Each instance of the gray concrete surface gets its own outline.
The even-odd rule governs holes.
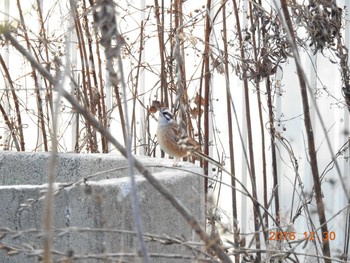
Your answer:
[[[72,261],[66,262],[142,262],[137,256],[138,250],[138,243],[136,238],[131,206],[131,192],[126,161],[122,156],[95,154],[59,154],[55,187],[61,188],[55,196],[53,221],[54,233],[53,249],[55,261],[71,257]],[[43,240],[44,194],[47,180],[49,153],[0,152],[0,262],[38,262],[43,248]],[[191,229],[175,209],[141,176],[136,177],[140,211],[144,232],[153,235],[166,236],[184,241],[198,241]],[[172,160],[143,157],[137,157],[151,170],[155,177],[168,187],[199,220],[204,227],[204,200],[203,177],[190,172],[201,173],[201,169],[191,164],[181,163],[183,171],[163,167],[172,165]],[[153,262],[195,262],[185,258],[196,256],[186,246],[160,240],[156,238],[145,237],[147,247]],[[73,184],[62,188],[68,182]]]

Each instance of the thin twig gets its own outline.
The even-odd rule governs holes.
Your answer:
[[[15,130],[13,123],[10,120],[6,111],[0,102],[0,110],[2,114],[6,124],[8,127],[11,135],[15,144],[16,150],[19,151],[20,151],[20,145],[19,145]]]
[[[227,116],[228,130],[229,146],[230,166],[230,170],[231,174],[235,174],[235,160],[234,155],[233,134],[232,111],[230,101],[230,95],[228,91],[230,88],[229,70],[228,59],[227,38],[226,15],[226,4],[225,2],[222,9],[223,29],[223,35],[224,55],[223,53],[224,59],[225,77],[226,89]],[[231,192],[232,198],[231,196],[232,204],[232,214],[233,236],[235,247],[239,248],[239,240],[238,217],[237,197],[236,188],[236,180],[231,176],[231,182],[232,188]],[[239,255],[235,255],[235,262],[239,263]]]
[[[5,62],[0,53],[0,63],[4,71],[6,77],[8,81],[9,85],[13,98],[17,120],[18,125],[16,127],[16,131],[14,130],[15,126],[16,125],[10,124],[10,123],[9,119],[3,107],[2,106],[1,111],[4,117],[5,121],[10,129],[12,136],[13,136],[17,151],[18,150],[25,151],[25,144],[23,132],[23,127],[22,123],[20,110],[19,105],[19,101],[16,93],[14,87],[14,83],[6,66]],[[17,139],[16,134],[18,131],[19,141],[19,146]]]
[[[302,67],[300,63],[299,54],[298,50],[296,46],[296,40],[294,35],[294,31],[288,9],[286,0],[281,0],[282,13],[280,17],[285,23],[285,27],[289,34],[290,39],[290,43],[292,47],[299,80],[301,96],[302,96],[302,101],[304,117],[304,123],[307,136],[308,148],[309,157],[311,162],[310,164],[314,183],[315,195],[317,205],[317,209],[320,223],[322,231],[322,233],[328,233],[328,227],[326,221],[325,211],[324,204],[322,198],[322,189],[320,180],[319,176],[318,165],[317,157],[315,147],[314,135],[312,127],[308,98],[307,89],[306,79],[303,73]],[[323,248],[322,248],[326,263],[332,263],[329,259],[331,256],[330,248],[328,240],[322,240]]]
[[[252,127],[251,123],[250,102],[249,95],[248,82],[247,78],[243,78],[244,91],[245,107],[245,111],[247,130],[248,142],[249,146],[248,148],[250,168],[249,174],[251,179],[252,189],[254,199],[257,200],[257,196],[256,179],[255,170],[254,151],[253,146]],[[239,41],[240,53],[242,60],[245,60],[244,46],[238,11],[238,7],[236,1],[237,0],[233,0],[234,10],[236,18],[236,23],[238,34]],[[254,221],[255,231],[258,232],[259,228],[259,221],[261,218],[261,214],[259,208],[257,204],[253,202],[254,210],[253,208],[254,214]],[[259,234],[256,234],[255,239],[255,244],[257,249],[261,248],[260,238]],[[257,256],[257,260],[259,261],[261,260],[261,256],[258,252]],[[243,69],[243,75],[246,75],[245,69]]]

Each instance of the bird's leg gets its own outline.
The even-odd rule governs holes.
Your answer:
[[[180,161],[180,158],[175,158],[175,163],[174,161],[173,167],[176,167],[177,166],[179,161]]]

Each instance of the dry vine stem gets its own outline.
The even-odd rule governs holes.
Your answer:
[[[126,154],[129,163],[128,170],[130,177],[132,208],[133,217],[139,243],[139,252],[143,257],[144,263],[150,262],[150,260],[144,240],[138,202],[134,168],[134,163],[131,152],[131,136],[128,113],[126,91],[124,78],[123,67],[121,60],[120,51],[125,42],[123,38],[119,33],[117,28],[116,15],[114,9],[115,5],[113,1],[109,0],[104,0],[94,5],[93,15],[95,31],[101,33],[101,44],[104,48],[105,57],[107,58],[107,70],[109,79],[113,86],[115,91],[122,90],[124,103],[124,114],[122,108],[121,96],[118,91],[116,94],[124,137]],[[117,62],[119,75],[114,69],[113,62],[115,58]]]
[[[315,195],[316,199],[318,215],[322,231],[322,233],[328,233],[327,219],[326,221],[324,204],[322,200],[322,189],[319,174],[317,162],[317,158],[315,146],[314,135],[311,120],[308,100],[307,87],[306,81],[301,64],[299,62],[300,60],[295,38],[291,20],[287,6],[286,0],[281,0],[281,4],[283,15],[281,18],[284,19],[286,29],[289,34],[292,48],[294,54],[297,71],[299,80],[304,116],[304,123],[307,136],[309,159],[310,157],[311,169],[313,178]],[[331,263],[331,255],[329,241],[323,239],[322,242],[323,247],[322,248],[323,254],[325,258],[325,263]]]
[[[158,181],[154,177],[149,170],[144,167],[142,163],[132,156],[136,168],[158,192],[172,204],[174,208],[178,211],[195,231],[203,242],[205,243],[206,247],[212,249],[222,262],[232,262],[228,255],[225,252],[221,244],[211,239],[201,227],[198,221],[182,203],[173,195],[171,191]],[[31,64],[36,70],[54,86],[60,89],[60,92],[65,99],[72,105],[79,114],[83,115],[86,120],[103,136],[117,148],[125,158],[127,155],[126,149],[114,138],[108,130],[104,128],[102,124],[93,116],[82,107],[74,97],[65,90],[57,86],[58,82],[55,78],[32,57],[23,46],[21,46],[12,36],[9,31],[3,33],[5,39],[11,43],[13,47],[17,49]]]

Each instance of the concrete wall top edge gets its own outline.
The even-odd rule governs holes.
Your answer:
[[[87,154],[65,153],[59,153],[57,157],[57,171],[55,181],[59,183],[64,183],[77,181],[86,178],[90,181],[97,181],[115,178],[129,177],[128,162],[123,156],[114,154]],[[0,185],[44,185],[47,181],[51,153],[45,152],[38,152],[34,153],[24,152],[20,152],[0,151]],[[170,159],[160,158],[156,158],[145,156],[134,156],[139,160],[153,173],[157,173],[167,169],[169,173],[177,169],[172,167],[174,161]],[[182,162],[178,168],[182,170],[184,169],[198,173],[202,173],[202,169],[194,164]],[[135,168],[135,174],[139,173]]]

